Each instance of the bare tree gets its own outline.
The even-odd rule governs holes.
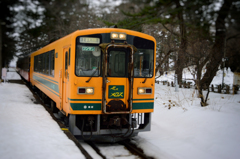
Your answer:
[[[201,104],[202,106],[206,106],[207,104],[207,100],[209,92],[209,88],[206,97],[204,97],[201,85],[200,86],[200,82],[202,78],[202,73],[206,70],[203,70],[209,60],[210,51],[212,44],[208,39],[202,38],[200,37],[202,36],[193,36],[189,36],[189,40],[187,52],[187,56],[189,60],[188,62],[189,64],[188,65],[192,67],[190,68],[189,69],[189,70],[193,76],[193,79],[189,79],[194,81],[197,89],[198,91],[199,97],[201,100]]]
[[[218,68],[222,61],[222,59],[224,56],[224,46],[226,35],[225,19],[226,19],[229,14],[230,9],[233,1],[231,0],[224,0],[224,2],[219,11],[218,10],[218,15],[216,20],[215,23],[216,24],[215,27],[216,32],[215,35],[214,43],[210,51],[209,56],[209,62],[206,73],[204,75],[200,82],[201,90],[205,83],[205,85],[209,86],[215,75],[218,70]]]
[[[171,61],[174,63],[176,63],[176,58],[173,58],[173,57],[176,53],[178,51],[177,40],[178,40],[176,31],[176,27],[173,26],[169,24],[169,25],[164,26],[161,24],[157,24],[153,25],[143,25],[142,30],[145,33],[151,35],[156,38],[157,44],[157,53],[156,66],[155,71],[156,69],[156,73],[159,72],[159,76],[163,75],[164,71],[169,71],[170,59],[171,57]]]

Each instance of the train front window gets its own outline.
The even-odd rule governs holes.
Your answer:
[[[125,77],[126,75],[126,52],[124,51],[111,50],[109,53],[108,64],[108,76],[113,77]]]
[[[154,47],[155,49],[154,43],[153,41],[138,37],[134,37],[133,45],[137,48],[137,51],[134,55],[134,77],[146,77],[144,78],[151,77],[149,78],[153,77],[154,67]]]
[[[76,54],[76,61],[75,74],[78,76],[86,76],[84,77],[93,76],[99,76],[100,74],[101,55],[101,51],[99,47],[100,46],[91,46],[77,45]]]
[[[153,69],[154,69],[153,64],[153,57],[154,53],[152,49],[138,49],[138,50],[134,55],[134,77],[152,77],[154,72]]]

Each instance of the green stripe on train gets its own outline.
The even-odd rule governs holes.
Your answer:
[[[137,101],[146,100],[154,100],[154,98],[148,98],[146,99],[133,99],[133,101]]]
[[[35,74],[35,72],[33,76],[38,76],[38,77],[46,79],[55,83],[59,83],[58,82],[48,78],[39,74]]]
[[[70,103],[71,108],[74,110],[101,110],[101,103]],[[154,103],[152,102],[150,103],[133,103],[133,110],[142,109],[153,109],[154,107]]]
[[[68,99],[71,101],[103,101],[100,99]]]
[[[150,103],[133,103],[132,108],[134,109],[132,110],[141,109],[153,109],[154,107],[154,103],[152,102],[148,102]]]
[[[92,110],[101,110],[101,103],[70,103],[71,108],[74,110],[89,110],[87,111]]]
[[[57,84],[51,82],[40,77],[33,75],[33,79],[34,79],[46,86],[51,89],[58,93],[59,93],[59,89]]]

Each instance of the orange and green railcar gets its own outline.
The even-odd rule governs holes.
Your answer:
[[[91,138],[95,140],[102,139],[98,136],[109,136],[116,141],[120,137],[128,137],[133,136],[142,131],[150,131],[151,119],[151,114],[154,109],[154,96],[155,74],[156,52],[156,42],[153,37],[139,32],[129,30],[114,28],[101,28],[97,29],[78,30],[46,46],[30,55],[30,82],[48,97],[51,101],[52,110],[56,109],[64,115],[69,122],[69,130],[75,135],[80,135],[85,138]]]

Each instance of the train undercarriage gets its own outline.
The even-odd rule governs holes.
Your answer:
[[[136,136],[141,130],[141,132],[146,131],[150,131],[151,119],[151,113],[138,113],[134,114],[119,114],[103,115],[97,114],[99,115],[75,115],[71,114],[69,117],[69,129],[72,133],[72,134],[81,138],[84,140],[92,140],[102,142],[115,142],[131,137]]]

